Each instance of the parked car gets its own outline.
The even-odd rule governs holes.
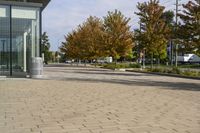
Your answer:
[[[96,61],[99,63],[112,63],[113,62],[113,58],[111,57],[107,57],[103,58],[100,58]]]
[[[178,56],[177,61],[180,63],[200,63],[200,57],[194,54],[186,54],[183,56]]]
[[[75,62],[72,60],[66,60],[65,63],[69,64]]]

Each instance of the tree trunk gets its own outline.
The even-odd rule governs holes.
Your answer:
[[[86,60],[84,60],[84,65],[86,68]]]
[[[173,47],[173,41],[171,39],[171,51],[170,55],[171,53],[170,58],[170,62],[172,67],[173,65],[173,60],[174,50],[173,52],[174,48],[173,50],[174,45]]]
[[[77,67],[79,64],[79,59],[77,59]]]
[[[160,66],[160,55],[157,60],[157,64],[159,68]]]
[[[114,59],[115,63],[115,69],[117,66],[117,59]]]
[[[177,57],[178,59],[177,55],[178,57],[178,44],[176,44],[175,59],[175,67],[178,67],[178,62]]]
[[[97,66],[97,59],[95,59],[95,69]]]
[[[151,69],[153,69],[153,54],[151,54]]]

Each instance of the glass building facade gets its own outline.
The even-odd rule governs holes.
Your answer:
[[[8,4],[7,2],[0,3],[0,76],[10,76],[27,75],[29,72],[30,65],[30,61],[31,57],[40,57],[40,53],[41,49],[40,45],[41,27],[41,13],[43,6],[41,6],[41,3],[35,4],[23,1],[18,1],[12,2],[9,0]]]

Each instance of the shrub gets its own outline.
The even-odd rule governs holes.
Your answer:
[[[108,64],[103,65],[103,68],[114,69],[127,68],[140,68],[140,65],[139,64],[135,64],[121,63],[118,64],[112,63]]]
[[[151,69],[151,72],[161,72],[163,71],[159,68],[155,68]]]
[[[173,67],[171,72],[174,74],[181,74],[181,70],[179,68],[175,67]]]
[[[129,64],[129,68],[141,68],[141,65],[139,64]]]
[[[114,63],[110,64],[107,64],[103,65],[103,68],[111,69],[115,69],[116,65],[117,64],[112,64]]]
[[[182,72],[182,75],[189,76],[196,77],[200,76],[200,72],[192,71],[187,70],[187,71]]]
[[[170,69],[166,68],[155,68],[147,70],[150,72],[155,72],[163,73],[167,73],[171,74],[169,73],[174,74],[181,74],[181,70],[177,68],[173,67],[175,68]]]

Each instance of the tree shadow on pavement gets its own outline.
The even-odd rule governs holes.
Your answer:
[[[103,75],[118,76],[152,76],[149,74],[145,74],[139,73],[141,74],[137,73],[130,73],[120,72],[112,71],[114,72],[108,71],[108,73],[96,72],[95,71],[91,72],[88,72],[84,71],[86,72],[80,71],[76,71],[78,72],[73,72],[76,73],[84,74],[99,75]]]
[[[110,70],[97,68],[76,67],[72,67],[68,65],[66,65],[70,67],[66,68],[63,68],[67,66],[63,63],[64,67],[59,67],[63,65],[59,65],[55,65],[54,67],[58,67],[56,68],[47,68],[47,78],[43,78],[46,79],[57,80],[72,81],[91,82],[93,82],[98,83],[96,82],[105,83],[120,84],[132,86],[149,86],[153,87],[154,86],[158,88],[164,89],[177,90],[198,91],[200,91],[200,82],[193,83],[187,82],[181,81],[183,82],[174,82],[176,81],[171,82],[168,78],[168,81],[159,80],[151,80],[153,79],[155,75],[144,73],[138,73],[122,72],[118,72]],[[120,76],[124,76],[128,77],[129,76],[131,78],[118,77]],[[64,76],[59,76],[61,75],[57,72],[63,73]],[[136,77],[141,77],[143,76],[147,78],[133,78]],[[52,76],[48,76],[48,72],[50,72]],[[174,78],[170,80],[176,80],[177,78],[172,77]],[[107,79],[103,77],[108,76]],[[53,65],[50,65],[50,67],[53,67]],[[74,75],[71,78],[70,75]],[[161,80],[162,76],[158,76],[160,77]],[[109,79],[109,76],[113,76],[111,77]],[[66,74],[69,73],[69,75]]]
[[[132,80],[112,79],[93,79],[89,78],[85,79],[81,78],[64,78],[56,77],[58,78],[52,77],[54,78],[46,78],[49,79],[57,80],[68,81],[75,81],[86,82],[97,83],[97,82],[101,83],[105,83],[120,84],[132,86],[149,86],[153,87],[153,86],[157,87],[161,89],[180,90],[193,91],[200,91],[200,84],[192,83],[176,82],[167,82],[159,81],[143,80],[139,79],[135,80],[136,79]]]

